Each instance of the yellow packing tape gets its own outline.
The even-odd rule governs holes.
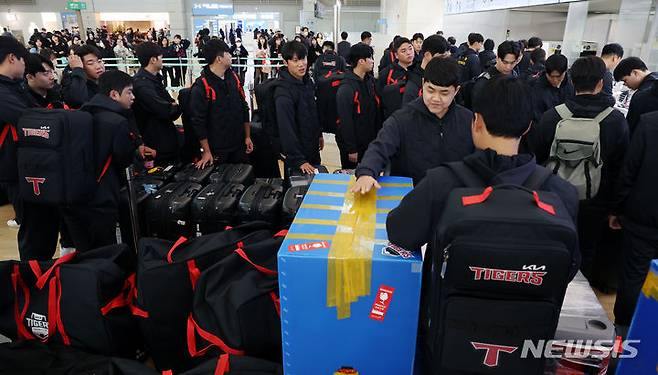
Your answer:
[[[643,285],[642,292],[647,298],[651,298],[657,300],[658,300],[658,274],[653,272],[649,272],[646,280]]]
[[[372,252],[375,241],[376,217],[376,193],[375,188],[365,195],[349,193],[349,189],[356,181],[352,178],[346,191],[344,205],[337,226],[336,232],[333,237],[328,262],[327,291],[327,307],[336,307],[338,319],[350,318],[350,305],[359,298],[370,294],[371,282]]]

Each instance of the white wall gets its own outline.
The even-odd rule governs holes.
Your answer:
[[[444,16],[444,24],[443,29],[445,37],[454,36],[458,45],[466,40],[469,33],[474,32],[481,33],[485,38],[491,38],[497,44],[506,39],[506,31],[509,27],[510,10],[499,10],[494,11],[449,15]]]

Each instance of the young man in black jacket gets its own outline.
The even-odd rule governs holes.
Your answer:
[[[119,193],[124,169],[131,164],[139,144],[138,135],[133,132],[134,126],[130,124],[130,109],[134,101],[132,78],[126,73],[116,70],[111,70],[102,75],[99,81],[99,93],[80,109],[92,113],[94,120],[94,134],[96,169],[98,173],[98,184],[92,200],[86,205],[63,208],[63,216],[71,235],[77,251],[84,251],[116,243],[116,224],[118,220]]]
[[[642,114],[656,110],[654,101],[651,92],[658,81],[658,73],[649,71],[646,65],[640,58],[634,57],[628,57],[620,62],[615,69],[614,74],[615,81],[623,81],[627,87],[633,90],[637,90],[633,95],[631,99],[627,116],[626,116],[631,134],[632,135],[638,122]]]
[[[513,184],[522,185],[538,167],[533,156],[529,154],[519,154],[518,150],[521,138],[530,128],[532,117],[530,92],[525,82],[517,78],[507,76],[490,80],[484,85],[482,99],[475,104],[475,118],[471,124],[472,138],[477,151],[463,158],[464,163],[488,185]],[[431,244],[448,196],[451,190],[465,186],[448,167],[442,166],[428,171],[426,177],[402,201],[398,207],[389,213],[387,220],[387,231],[391,242],[406,249],[418,249],[426,243]],[[557,176],[550,176],[540,189],[555,193],[561,198],[571,217],[575,220],[578,208],[578,197],[575,188]],[[579,252],[575,251],[573,255],[571,277],[576,274],[580,260]]]
[[[163,66],[163,54],[160,47],[152,42],[146,42],[139,45],[136,50],[136,54],[141,66],[140,70],[134,75],[134,91],[135,101],[133,109],[144,143],[148,147],[157,151],[155,162],[158,166],[177,162],[179,158],[179,149],[178,132],[174,121],[180,117],[182,110],[166,89],[163,83],[160,72]]]
[[[485,71],[493,65],[495,64],[496,60],[496,53],[494,52],[495,42],[491,39],[486,39],[483,45],[483,50],[479,52],[478,56],[480,61],[481,71]]]
[[[564,55],[552,55],[546,60],[545,67],[545,73],[532,82],[533,110],[533,122],[538,123],[541,119],[542,115],[548,110],[553,108],[558,105],[562,104],[568,99],[575,95],[573,86],[570,79],[567,77],[568,61]]]
[[[434,58],[427,65],[423,82],[423,95],[405,106],[386,120],[376,139],[371,143],[356,171],[357,180],[352,191],[366,193],[374,187],[379,188],[375,178],[391,163],[391,175],[411,177],[416,185],[425,175],[427,170],[439,166],[441,163],[460,160],[474,150],[470,129],[473,113],[455,103],[454,99],[458,92],[461,69],[453,59]]]
[[[33,100],[33,107],[50,108],[62,108],[61,97],[54,91],[55,83],[54,67],[52,62],[41,55],[35,54],[29,54],[26,59],[25,79],[27,83],[28,90]]]
[[[338,43],[337,48],[337,53],[347,61],[348,59],[349,61],[349,53],[351,46],[351,42],[347,41],[348,37],[348,33],[344,31],[341,34],[341,42]]]
[[[640,291],[647,276],[652,259],[658,258],[658,203],[654,197],[658,178],[658,122],[658,112],[652,112],[641,116],[629,148],[621,175],[621,187],[617,206],[613,216],[609,217],[609,224],[612,229],[623,229],[623,237],[622,246],[623,254],[618,283],[614,312],[616,325],[628,328],[633,316]]]
[[[89,45],[78,46],[73,55],[68,56],[68,67],[64,70],[62,80],[62,97],[64,101],[69,107],[77,109],[92,98],[98,91],[98,81],[100,77],[105,71],[105,67],[102,58],[102,54],[96,47]]]
[[[459,57],[458,62],[462,68],[461,82],[466,82],[477,77],[482,73],[480,60],[478,54],[483,47],[484,39],[482,35],[477,33],[470,33],[468,36],[468,49]]]
[[[317,82],[318,78],[324,76],[330,71],[335,72],[339,71],[344,72],[347,70],[347,64],[344,58],[336,53],[334,49],[334,43],[330,41],[325,41],[322,45],[323,54],[317,57],[314,65],[313,74],[314,81]]]
[[[204,49],[204,57],[207,64],[204,68],[200,77],[195,81],[190,94],[190,118],[192,126],[203,150],[202,157],[197,163],[197,167],[204,168],[214,162],[223,163],[244,163],[248,161],[247,154],[253,152],[253,144],[251,140],[250,131],[249,109],[246,101],[241,83],[237,75],[231,68],[231,55],[229,46],[221,40],[216,39],[208,42]]]
[[[489,79],[502,75],[506,75],[517,76],[516,67],[521,60],[521,46],[518,42],[510,41],[504,41],[497,47],[497,54],[496,63],[477,78],[472,86],[471,92],[464,92],[463,95],[470,95],[470,97],[467,104],[474,106],[476,99],[483,87]]]
[[[401,37],[396,39],[392,46],[392,50],[395,56],[395,61],[379,71],[379,75],[377,83],[378,92],[383,93],[384,86],[396,84],[398,81],[407,79],[409,69],[413,63],[415,54],[412,43],[408,38]]]
[[[308,74],[307,67],[307,48],[300,42],[292,41],[285,44],[282,49],[283,60],[286,67],[281,70],[278,84],[274,91],[274,97],[279,134],[282,148],[285,159],[285,171],[292,170],[299,170],[307,174],[313,174],[315,170],[314,166],[321,164],[320,152],[324,146],[324,141],[317,111],[314,86]]]
[[[420,63],[415,64],[410,72],[409,76],[402,99],[403,105],[408,103],[422,96],[422,80],[426,66],[434,57],[445,58],[450,57],[447,41],[442,36],[434,34],[424,40],[420,52],[421,58]]]
[[[352,70],[346,73],[338,90],[336,98],[337,110],[340,121],[338,134],[336,139],[340,149],[341,165],[343,169],[355,169],[371,141],[375,139],[381,126],[381,116],[380,101],[375,90],[375,81],[371,74],[374,67],[373,49],[365,44],[358,44],[351,47],[349,57]]]
[[[604,46],[602,50],[601,57],[604,62],[606,66],[606,72],[604,76],[604,82],[603,93],[607,95],[612,96],[612,91],[614,83],[614,79],[613,72],[623,57],[624,53],[624,50],[622,46],[616,43],[612,43]]]
[[[519,62],[517,68],[517,74],[520,75],[527,71],[531,64],[531,53],[537,49],[543,48],[543,41],[538,37],[531,37],[527,43],[527,48],[523,51],[521,60]]]
[[[628,126],[622,113],[615,110],[600,122],[601,157],[603,164],[599,189],[597,194],[592,199],[582,201],[578,221],[580,248],[583,255],[583,273],[589,277],[596,247],[603,229],[605,220],[614,207],[616,183],[619,177],[629,142]],[[566,100],[565,104],[575,118],[594,118],[608,108],[614,105],[614,99],[602,93],[605,65],[599,57],[590,56],[577,59],[571,67],[571,77],[575,90],[575,97]],[[555,108],[545,112],[538,124],[534,126],[528,135],[528,147],[535,155],[539,164],[548,163],[557,125],[562,119]]]

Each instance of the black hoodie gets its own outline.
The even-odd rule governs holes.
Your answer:
[[[444,117],[440,119],[429,111],[421,97],[413,101],[397,111],[386,120],[376,139],[371,143],[356,171],[357,178],[363,175],[376,177],[391,163],[391,175],[410,177],[417,183],[425,176],[427,170],[434,168],[445,162],[458,161],[473,152],[474,148],[471,132],[471,127],[473,116],[471,111],[453,102]]]
[[[319,139],[322,135],[316,103],[314,85],[307,73],[302,80],[294,79],[286,68],[281,68],[279,82],[274,92],[277,121],[282,149],[289,167],[299,167],[305,163],[316,165],[320,164]]]
[[[95,82],[88,80],[83,68],[75,68],[71,70],[70,67],[66,67],[63,73],[61,87],[62,85],[62,90],[61,95],[64,102],[71,108],[78,109],[95,95],[98,93],[98,86]]]
[[[474,49],[469,48],[459,57],[458,62],[462,68],[461,82],[466,82],[478,76],[482,73],[482,68],[478,53]]]
[[[367,74],[363,80],[351,71],[346,73],[337,92],[336,100],[338,116],[340,120],[339,129],[342,139],[343,144],[348,154],[358,152],[359,156],[360,161],[368,146],[376,137],[378,132],[381,127],[381,120],[380,103],[375,91],[375,82],[371,75]]]
[[[550,84],[545,74],[541,74],[541,76],[532,82],[533,112],[533,122],[538,123],[545,112],[553,108],[558,105],[565,103],[567,99],[572,98],[575,94],[574,88],[569,77],[566,75],[559,88],[557,88]]]
[[[0,140],[0,182],[15,182],[17,179],[17,164],[16,141],[13,136],[15,133],[15,127],[24,111],[31,106],[32,100],[24,85],[22,80],[13,80],[3,75],[0,75],[0,109],[0,135],[4,134],[4,138]]]
[[[377,92],[382,93],[384,92],[384,87],[388,85],[396,84],[400,81],[407,80],[408,76],[408,70],[411,70],[413,68],[413,64],[406,69],[399,65],[397,60],[382,69],[379,73],[379,76],[377,82]]]
[[[402,201],[398,207],[389,213],[387,220],[387,229],[390,241],[395,244],[407,249],[418,249],[426,243],[431,243],[436,229],[439,223],[447,197],[453,189],[464,186],[449,168],[441,166],[428,171],[426,176]],[[535,170],[536,164],[531,154],[520,154],[512,157],[499,155],[494,151],[489,149],[484,151],[480,150],[462,159],[488,185],[513,184],[522,185]],[[540,189],[552,192],[559,196],[575,223],[578,212],[578,198],[576,189],[571,185],[557,176],[551,176]],[[580,264],[580,251],[574,251],[573,255],[571,276],[575,275]]]
[[[124,109],[116,102],[104,94],[97,94],[80,109],[92,113],[94,120],[95,159],[97,175],[101,176],[103,170],[107,169],[100,179],[95,195],[89,206],[109,212],[116,213],[118,209],[119,193],[124,169],[132,163],[136,148],[140,145],[139,135],[134,132],[135,125],[131,123],[132,115],[130,111]],[[111,156],[111,161],[108,168],[104,167]]]
[[[622,113],[615,110],[600,123],[600,131],[601,155],[603,163],[601,182],[598,193],[592,201],[604,206],[610,206],[614,198],[614,190],[616,182],[620,175],[622,165],[629,143],[629,135],[628,126]],[[545,113],[538,124],[532,128],[528,136],[528,147],[536,156],[538,163],[544,164],[549,160],[551,146],[554,139],[557,123],[562,119],[554,108]],[[614,99],[602,93],[595,95],[579,95],[566,100],[565,104],[576,118],[593,118],[607,108],[614,104]]]
[[[658,88],[657,73],[653,73],[646,77],[641,86],[632,96],[628,113],[626,117],[631,134],[633,134],[641,116],[646,113],[658,110]]]

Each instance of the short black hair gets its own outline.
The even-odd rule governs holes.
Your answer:
[[[455,45],[456,44],[456,40],[454,36],[451,36],[447,38],[448,43],[452,45]]]
[[[602,59],[596,56],[579,57],[573,64],[570,70],[570,76],[576,92],[593,91],[601,80],[603,80],[605,74],[606,68],[605,64]]]
[[[601,56],[607,56],[612,55],[620,57],[618,58],[623,58],[624,53],[624,49],[623,48],[620,44],[616,43],[610,43],[612,44],[608,44],[603,47]]]
[[[372,34],[371,33],[367,31],[363,31],[361,34],[360,39],[361,37],[361,41],[363,41],[368,38],[372,38]]]
[[[174,34],[174,39],[179,38],[177,39],[182,39],[182,36],[180,34],[176,34],[175,36]]]
[[[430,36],[424,40],[420,52],[423,56],[425,52],[429,52],[431,55],[440,54],[445,54],[448,50],[448,44],[444,37],[436,34]]]
[[[521,45],[517,42],[507,40],[498,45],[497,51],[497,55],[499,59],[504,60],[506,55],[510,54],[514,55],[517,60],[521,53]]]
[[[348,33],[344,31],[342,32],[341,33],[341,37],[344,41],[345,40],[348,38]]]
[[[212,39],[205,45],[203,49],[203,53],[206,64],[211,64],[215,61],[218,56],[223,56],[225,53],[230,52],[230,48],[228,46],[223,40],[217,39]]]
[[[421,33],[415,33],[412,38],[413,41],[414,39],[414,41],[418,39],[424,40],[425,39],[423,34]]]
[[[28,54],[27,50],[19,41],[14,38],[10,36],[0,36],[0,63],[4,62],[9,54],[14,54],[17,58],[22,59],[26,58]]]
[[[538,48],[531,52],[530,57],[531,61],[536,64],[539,63],[544,64],[546,60],[546,51],[541,48]]]
[[[99,93],[108,96],[113,89],[119,93],[120,93],[127,87],[133,85],[133,80],[131,76],[124,72],[119,70],[109,70],[99,77]]]
[[[322,45],[322,49],[326,48],[324,47],[328,47],[332,50],[335,50],[335,46],[333,42],[331,41],[324,41]]]
[[[50,60],[54,55],[56,58],[56,55],[54,51],[52,49],[48,48],[42,48],[40,52],[39,50],[39,54],[50,61]]]
[[[88,44],[84,44],[80,46],[78,46],[75,50],[75,54],[81,58],[82,59],[86,56],[90,54],[92,54],[96,56],[96,58],[101,59],[102,55],[99,49],[96,47],[92,45]]]
[[[460,82],[461,74],[461,67],[453,58],[441,58],[435,57],[429,62],[425,68],[424,77],[424,81],[428,82],[435,85],[443,87],[447,87],[451,86],[458,87]]]
[[[25,62],[25,71],[24,73],[26,77],[29,74],[34,75],[41,72],[41,73],[45,72],[45,68],[43,66],[44,63],[52,69],[55,69],[51,61],[40,54],[31,53],[26,56]]]
[[[528,48],[532,48],[543,47],[543,42],[541,38],[537,37],[532,37],[528,40],[527,44]]]
[[[301,28],[302,33],[303,31],[307,31],[310,29],[306,26],[305,26]]]
[[[471,45],[475,43],[482,43],[484,42],[484,38],[481,34],[477,33],[470,33],[468,36],[468,44]]]
[[[495,46],[495,42],[491,39],[486,39],[484,43],[484,49],[488,51],[493,51]]]
[[[284,44],[281,49],[281,53],[284,60],[288,61],[293,60],[295,56],[299,59],[306,58],[308,53],[306,46],[302,43],[298,41],[293,40]]]
[[[402,45],[407,44],[411,44],[411,42],[408,38],[404,37],[399,37],[394,41],[393,46],[393,52],[397,52]]]
[[[638,70],[647,71],[648,69],[646,65],[640,58],[636,57],[629,57],[620,61],[620,62],[614,71],[614,79],[617,81],[621,81],[625,77],[631,75],[632,71],[638,69]]]
[[[554,72],[558,72],[562,74],[566,72],[568,68],[568,60],[566,56],[559,54],[554,54],[547,58],[545,65],[545,69],[546,73],[550,74]]]
[[[521,79],[511,76],[500,75],[487,81],[478,95],[473,102],[473,111],[481,115],[488,131],[493,136],[509,138],[520,138],[526,131],[530,125],[533,115],[531,88]]]
[[[157,44],[153,42],[145,42],[135,47],[135,53],[141,66],[142,67],[146,67],[149,63],[151,58],[155,57],[156,58],[163,55],[162,48]]]
[[[362,43],[358,43],[350,47],[348,58],[349,64],[353,67],[357,66],[359,60],[373,57],[373,51],[372,47]]]

